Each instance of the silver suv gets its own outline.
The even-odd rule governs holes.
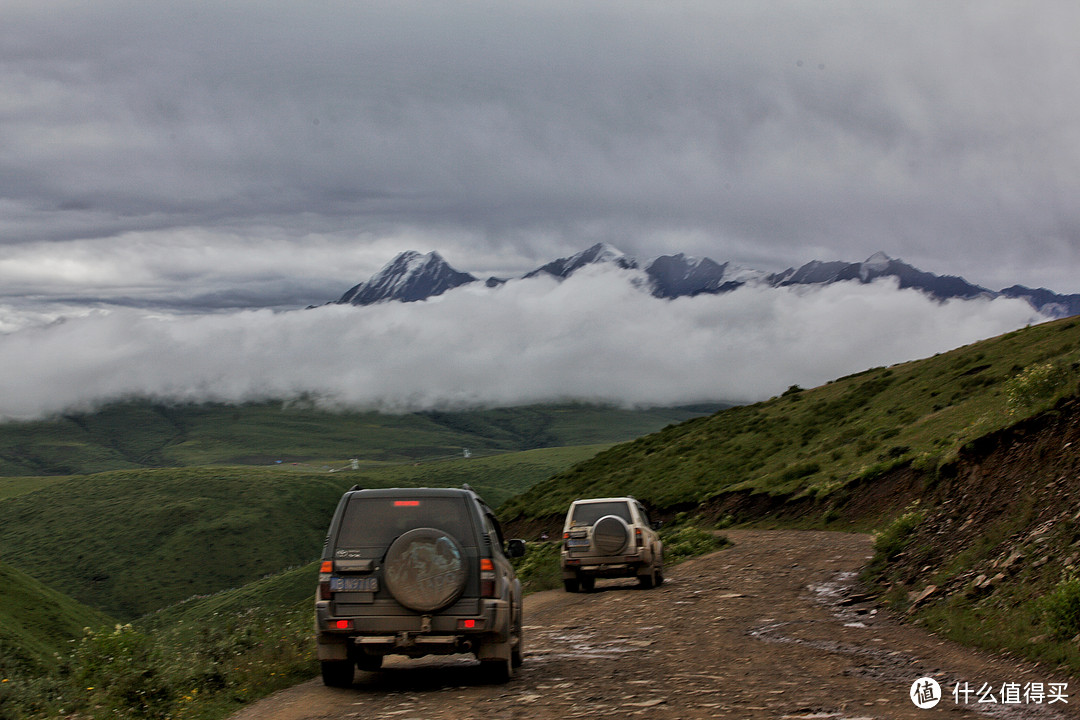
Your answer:
[[[663,583],[662,543],[656,531],[660,525],[650,523],[644,507],[633,497],[620,497],[577,500],[572,503],[565,518],[561,556],[561,567],[564,586],[567,592],[592,591],[597,577],[637,577],[642,588],[652,588]]]
[[[416,657],[432,654],[473,653],[494,682],[505,682],[522,662],[522,590],[509,559],[525,554],[523,540],[504,541],[500,527],[491,509],[467,486],[462,489],[353,489],[343,495],[332,519],[324,548],[315,603],[317,653],[325,685],[339,687],[351,685],[356,669],[378,671],[385,655],[395,654]]]

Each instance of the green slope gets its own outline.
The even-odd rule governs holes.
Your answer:
[[[493,505],[595,453],[599,446],[573,448],[554,448],[414,465],[371,465],[357,471],[313,473],[290,467],[237,467],[125,470],[64,479],[0,500],[0,543],[7,561],[74,598],[126,620],[194,595],[214,593],[317,558],[332,511],[344,490],[356,483],[366,487],[471,485]]]
[[[594,455],[610,445],[588,445],[582,446],[547,448],[484,457],[462,458],[431,463],[400,465],[364,466],[358,471],[349,473],[349,478],[364,487],[423,486],[458,487],[467,483],[494,507],[559,472]]]
[[[1080,320],[1069,319],[1032,327],[922,360],[858,373],[809,391],[794,387],[780,397],[693,420],[615,447],[536,486],[501,508],[505,519],[523,519],[561,514],[572,500],[579,497],[631,494],[659,508],[696,506],[735,491],[765,493],[783,498],[811,495],[824,497],[903,464],[931,470],[953,458],[964,444],[1047,406],[1057,395],[1076,392],[1076,364],[1080,357]]]
[[[0,562],[0,638],[0,669],[9,672],[17,668],[29,669],[50,667],[56,654],[67,654],[70,650],[70,641],[82,636],[84,628],[104,626],[112,622],[108,616],[79,603],[49,588],[25,573],[4,562]]]
[[[295,608],[301,605],[303,611],[309,614],[313,612],[312,604],[317,586],[319,562],[310,563],[264,577],[239,587],[221,591],[208,596],[197,596],[169,606],[141,618],[134,624],[144,631],[174,630],[182,626],[194,628],[222,622],[222,618],[238,617],[257,609],[278,610]]]
[[[267,464],[302,461],[338,464],[353,458],[383,462],[410,462],[461,454],[464,447],[478,454],[547,447],[620,442],[715,409],[697,407],[641,410],[630,410],[583,404],[550,405],[478,411],[389,414],[370,412],[329,412],[301,402],[233,405],[165,405],[147,401],[115,404],[93,413],[73,413],[46,422],[0,423],[0,475],[70,475],[143,467],[203,466],[217,464]]]
[[[191,595],[208,593],[256,579],[264,574],[314,559],[321,545],[327,518],[336,504],[345,480],[341,478],[224,468],[120,471],[70,479],[0,503],[0,541],[8,561],[60,591],[124,620]]]

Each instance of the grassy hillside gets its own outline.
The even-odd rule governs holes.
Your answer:
[[[7,561],[74,598],[126,620],[194,595],[214,593],[317,558],[332,511],[344,490],[356,483],[368,487],[417,486],[458,486],[468,482],[493,505],[525,489],[532,484],[596,453],[597,446],[556,448],[415,465],[371,465],[357,471],[312,473],[300,467],[238,467],[125,470],[64,479],[60,482],[38,483],[15,479],[0,480],[0,496],[9,483],[24,490],[0,501],[0,543]]]
[[[1070,673],[1080,672],[1080,523],[1080,399],[1074,398],[1057,403],[1053,408],[969,444],[943,473],[922,476],[905,509],[877,535],[875,556],[863,578],[881,591],[886,601],[898,611],[944,635],[964,643],[997,650],[1005,649]]]
[[[0,546],[5,547],[5,559],[60,591],[125,620],[194,594],[209,593],[256,579],[261,575],[312,560],[321,546],[327,521],[341,493],[345,478],[323,475],[303,475],[226,468],[117,471],[72,479],[0,502]]]
[[[47,587],[28,575],[6,563],[0,561],[0,587],[4,588],[0,596],[0,671],[11,671],[15,668],[49,667],[55,655],[68,652],[71,640],[82,637],[83,628],[109,625],[112,621],[108,616],[81,604]]]
[[[606,449],[609,445],[585,445],[564,447],[546,448],[483,457],[459,458],[431,463],[401,465],[393,464],[380,466],[364,465],[357,471],[346,473],[351,481],[364,487],[413,487],[418,486],[459,487],[467,483],[483,497],[494,508],[539,482]]]
[[[519,520],[561,514],[575,497],[631,494],[659,508],[699,506],[734,492],[761,493],[779,498],[810,497],[826,498],[846,492],[849,487],[903,465],[931,471],[955,458],[960,449],[976,438],[1009,425],[1051,403],[1059,394],[1076,392],[1076,364],[1080,357],[1080,322],[1074,318],[1032,327],[919,361],[865,371],[808,391],[793,386],[780,397],[689,421],[615,447],[534,487],[502,508],[503,517]]]
[[[4,679],[0,687],[0,720],[35,718],[175,718],[202,719],[223,717],[243,704],[318,674],[312,630],[312,600],[318,569],[314,563],[255,581],[241,588],[189,600],[135,622],[77,633],[73,642],[64,641],[61,655],[40,668],[0,663]]]
[[[270,403],[235,406],[215,405],[165,405],[143,401],[113,405],[93,413],[74,413],[48,421],[0,424],[0,476],[85,474],[119,469],[244,464],[307,461],[340,465],[351,458],[385,462],[407,462],[462,454],[463,447],[478,453],[624,441],[716,408],[677,408],[634,411],[580,404],[549,405],[485,411],[437,412],[391,415],[372,412],[328,412],[304,403]]]

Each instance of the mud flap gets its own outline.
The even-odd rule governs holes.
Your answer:
[[[492,605],[491,622],[491,632],[486,634],[483,643],[485,645],[492,643],[502,643],[510,640],[511,636],[511,626],[512,620],[510,616],[510,604],[504,600],[497,600],[495,601],[487,601]]]
[[[328,660],[348,660],[348,640],[344,637],[338,639],[332,636],[320,638],[317,644],[317,659],[321,661]]]
[[[510,662],[511,658],[512,647],[510,641],[504,642],[492,642],[484,643],[476,650],[476,658],[482,662],[498,660]]]

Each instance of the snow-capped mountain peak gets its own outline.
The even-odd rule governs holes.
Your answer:
[[[438,252],[434,251],[424,254],[414,251],[406,251],[401,253],[367,281],[359,284],[347,291],[336,303],[342,304],[366,305],[389,300],[398,300],[406,302],[417,301],[441,294],[452,288],[476,281],[475,276],[457,271],[446,262]]]
[[[625,269],[638,268],[637,260],[608,243],[598,243],[585,250],[570,257],[557,259],[542,266],[526,274],[524,278],[534,277],[543,273],[564,279],[583,267],[587,265],[610,263]]]
[[[678,252],[678,254],[658,257],[651,261],[645,269],[652,285],[652,294],[657,297],[668,298],[699,294],[703,292],[721,292],[726,280],[727,263],[721,265],[708,258],[694,258]]]
[[[861,278],[864,282],[887,271],[893,259],[880,250],[861,264],[859,273]]]
[[[995,297],[1002,296],[1024,299],[1041,313],[1056,317],[1080,314],[1080,294],[1063,296],[1044,289],[1033,290],[1018,285],[996,293],[955,276],[940,276],[920,270],[880,251],[861,263],[811,261],[800,267],[773,274],[725,263],[720,264],[708,258],[693,258],[682,253],[656,257],[642,268],[646,279],[639,277],[632,281],[656,297],[664,299],[729,292],[749,283],[775,287],[798,286],[823,286],[838,282],[869,283],[883,277],[894,278],[899,289],[915,289],[939,301],[956,298]],[[408,250],[400,254],[367,281],[354,286],[336,302],[340,304],[366,305],[393,300],[406,302],[423,300],[478,280],[473,275],[455,270],[435,251],[424,254]],[[607,265],[628,270],[641,267],[635,258],[606,243],[599,243],[575,255],[555,260],[520,277],[526,279],[545,274],[562,280],[585,266]],[[498,288],[506,280],[491,277],[485,284],[490,288]]]

